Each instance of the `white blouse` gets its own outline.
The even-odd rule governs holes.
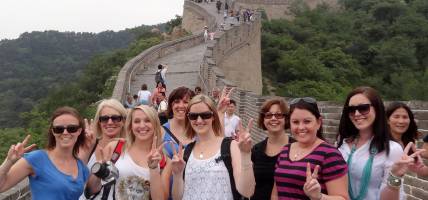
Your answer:
[[[192,152],[186,165],[185,171],[185,175],[183,200],[233,200],[231,185],[228,171],[223,161],[219,159],[220,155],[220,149],[215,155],[210,158],[202,160],[196,159],[194,154]]]
[[[397,143],[393,141],[390,141],[390,151],[388,156],[386,155],[386,151],[381,152],[377,154],[374,158],[372,167],[371,180],[368,187],[368,191],[365,199],[370,200],[379,200],[382,189],[387,186],[387,179],[389,175],[390,170],[395,161],[399,160],[403,153],[402,147]],[[352,159],[352,163],[347,164],[351,166],[350,177],[349,177],[352,182],[352,190],[356,196],[360,190],[360,183],[362,178],[363,172],[364,167],[370,156],[369,152],[369,148],[371,140],[369,140],[362,146],[357,149],[354,153]],[[351,148],[350,144],[345,142],[339,147],[339,151],[340,151],[346,162],[351,152]],[[400,199],[404,199],[404,195],[403,186],[400,189]]]

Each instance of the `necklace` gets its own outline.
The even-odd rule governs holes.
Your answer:
[[[203,151],[201,151],[199,155],[199,158],[202,159],[204,158],[203,153]]]

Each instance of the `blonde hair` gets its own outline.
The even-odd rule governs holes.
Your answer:
[[[153,127],[154,135],[152,136],[157,136],[157,145],[160,145],[162,142],[162,135],[160,121],[157,112],[152,107],[145,105],[140,105],[130,110],[128,113],[125,124],[126,136],[126,147],[130,147],[135,141],[135,136],[132,132],[132,128],[133,114],[136,110],[141,110],[148,118]]]
[[[212,128],[216,136],[222,136],[225,134],[224,133],[220,120],[216,107],[216,105],[212,99],[205,95],[201,94],[192,98],[188,105],[186,112],[186,116],[189,112],[192,105],[199,103],[203,103],[208,106],[208,107],[213,114],[213,119]],[[190,123],[190,121],[187,116],[185,119],[185,127],[186,135],[188,138],[192,138],[196,136],[196,132],[193,129]]]
[[[124,107],[118,100],[114,99],[103,99],[99,105],[97,106],[97,110],[94,118],[94,122],[92,123],[96,124],[95,135],[96,133],[97,138],[102,138],[102,132],[99,120],[100,114],[102,109],[106,107],[112,108],[113,109],[117,111],[123,118],[124,121],[125,119],[127,114],[127,110]],[[125,129],[123,125],[122,128],[118,136],[115,137],[117,138],[124,138],[125,136]]]

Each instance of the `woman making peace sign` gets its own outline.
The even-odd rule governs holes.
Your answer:
[[[51,199],[62,200],[77,200],[83,191],[85,183],[89,176],[89,171],[83,162],[77,156],[80,147],[84,146],[86,141],[85,126],[83,120],[79,114],[74,108],[68,107],[62,107],[55,110],[50,121],[50,127],[48,133],[48,141],[47,148],[43,150],[39,150],[24,154],[35,145],[26,146],[30,137],[28,135],[23,142],[11,146],[5,161],[0,167],[0,192],[6,191],[27,177],[29,177],[32,200],[39,200]]]
[[[160,141],[161,133],[160,123],[155,110],[147,105],[141,105],[129,111],[125,124],[126,133],[126,142],[123,148],[122,152],[115,165],[119,172],[119,176],[115,188],[116,199],[164,200],[166,193],[161,182],[159,163],[161,159],[162,149],[163,145],[159,145],[157,141]],[[110,160],[118,141],[113,141],[102,151],[102,161]],[[112,192],[110,192],[109,199],[113,199]],[[90,185],[91,188],[97,187],[97,185]]]
[[[193,145],[189,144],[186,148],[193,147],[186,164],[183,158],[184,157],[182,148],[179,148],[178,153],[174,150],[174,155],[172,161],[172,169],[174,178],[173,187],[173,199],[198,200],[209,199],[230,200],[234,199],[234,193],[236,196],[236,191],[243,196],[249,197],[253,194],[255,183],[251,160],[251,139],[248,130],[241,129],[238,141],[232,141],[229,146],[230,150],[231,163],[233,170],[233,179],[230,179],[229,174],[224,157],[221,157],[221,146],[224,140],[228,140],[223,138],[221,122],[213,101],[208,96],[202,95],[196,95],[189,103],[187,108],[186,129],[186,135],[190,138],[196,137],[197,139]],[[251,128],[251,121],[248,127]],[[185,175],[183,180],[183,172]],[[228,98],[226,94],[225,98]]]
[[[309,199],[313,200],[340,199],[349,199],[347,189],[347,166],[339,151],[333,146],[324,141],[322,135],[322,119],[315,99],[308,97],[293,99],[290,103],[290,130],[296,142],[286,145],[280,154],[276,165],[275,176],[275,183],[272,195],[272,199]],[[312,169],[315,172],[311,173]]]

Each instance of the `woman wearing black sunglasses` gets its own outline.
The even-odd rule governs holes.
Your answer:
[[[251,159],[251,139],[248,131],[251,126],[251,119],[248,129],[241,128],[236,142],[223,137],[223,128],[214,102],[210,97],[203,95],[196,95],[189,103],[187,109],[185,122],[186,126],[186,136],[189,138],[197,138],[195,142],[188,145],[185,151],[181,148],[177,152],[174,148],[174,155],[172,161],[172,170],[174,178],[172,195],[173,199],[196,200],[207,199],[230,200],[237,199],[237,195],[242,195],[249,198],[253,193],[255,184]],[[229,148],[229,154],[223,154],[223,142],[228,140],[232,142],[225,148]],[[233,176],[231,176],[226,159],[227,158],[231,159],[231,164]],[[219,104],[222,105],[229,96],[223,94]],[[225,108],[219,106],[220,111]],[[188,152],[188,157],[183,156]]]
[[[124,125],[127,111],[124,107],[118,100],[114,99],[103,99],[97,107],[97,110],[93,122],[88,124],[87,131],[91,133],[97,137],[92,140],[92,148],[88,149],[88,151],[82,149],[79,153],[81,159],[87,161],[87,165],[90,170],[92,167],[101,156],[99,150],[103,148],[112,141],[118,138],[125,138],[125,130]],[[96,184],[97,180],[98,180],[95,176],[91,176],[89,180],[90,184]],[[102,190],[100,193],[96,195],[98,200],[102,196],[103,192]],[[80,198],[80,200],[84,200],[86,199],[83,194]]]
[[[369,87],[358,87],[352,91],[348,95],[343,109],[339,127],[338,142],[338,146],[349,167],[349,194],[352,200],[357,199],[395,199],[404,198],[403,192],[400,188],[401,184],[401,178],[413,162],[415,157],[421,152],[417,151],[411,155],[403,154],[403,150],[401,146],[392,140],[387,124],[384,106],[382,99],[374,89]],[[405,153],[409,152],[413,145],[411,141],[405,148]]]
[[[251,159],[252,159],[256,184],[254,195],[250,198],[253,200],[263,200],[270,199],[274,183],[274,175],[275,165],[279,154],[284,145],[295,140],[291,138],[284,131],[289,128],[287,115],[288,111],[288,107],[283,98],[274,98],[266,101],[264,103],[261,107],[258,120],[258,126],[264,130],[266,130],[267,137],[262,141],[254,145],[252,149]]]
[[[11,146],[8,152],[6,159],[0,167],[0,192],[6,191],[27,177],[29,178],[32,199],[37,200],[53,199],[66,200],[76,200],[82,194],[85,183],[88,179],[89,175],[89,171],[83,162],[78,157],[79,148],[84,146],[86,141],[85,124],[79,113],[74,108],[66,107],[62,107],[55,110],[50,121],[50,127],[48,131],[48,141],[46,149],[34,151],[26,154],[34,145],[26,146],[30,137],[28,135],[23,142]]]

